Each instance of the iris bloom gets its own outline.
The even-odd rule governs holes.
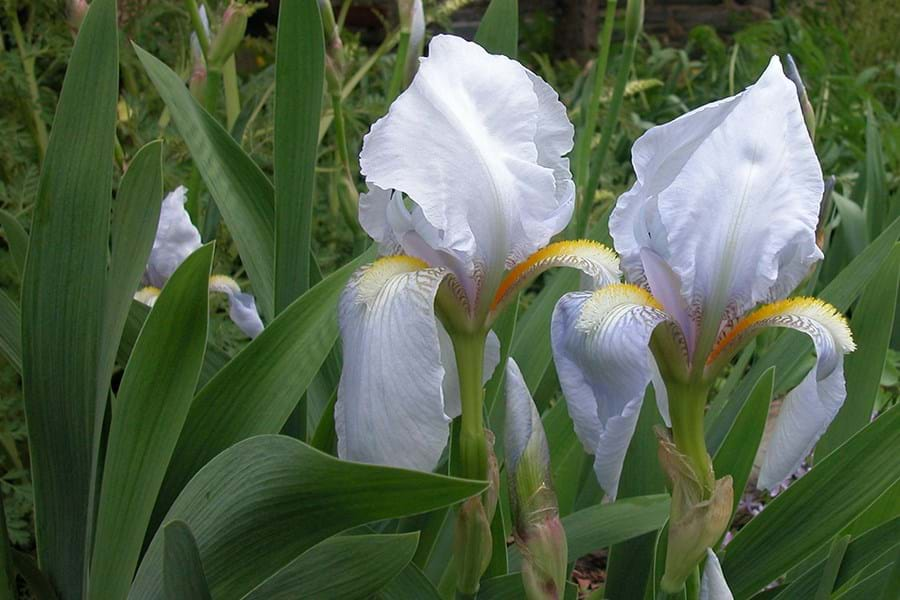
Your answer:
[[[676,446],[690,456],[700,449],[705,456],[702,433],[686,430],[701,423],[707,390],[724,366],[748,341],[767,327],[788,327],[811,336],[817,355],[816,366],[784,400],[759,476],[759,487],[770,489],[797,469],[834,417],[845,398],[843,354],[855,348],[846,320],[831,306],[812,298],[785,298],[823,257],[815,238],[824,181],[793,85],[784,75],[779,59],[774,56],[759,81],[738,95],[704,106],[645,133],[634,145],[632,155],[637,182],[620,197],[610,219],[610,230],[629,284],[616,284],[592,293],[570,293],[559,302],[553,320],[554,353],[562,385],[580,437],[594,455],[597,478],[610,496],[615,494],[624,456],[636,422],[645,388],[660,367],[666,385],[656,385],[661,412],[672,425]]]
[[[193,224],[184,206],[188,190],[184,186],[180,186],[165,197],[162,203],[158,227],[146,268],[142,280],[144,287],[135,294],[134,299],[152,307],[166,282],[185,259],[202,245],[200,233]],[[213,275],[209,281],[209,291],[227,294],[229,301],[229,316],[242,332],[250,338],[254,338],[262,331],[263,327],[253,296],[243,292],[233,279],[220,275]]]
[[[614,254],[594,242],[564,242],[547,246],[551,237],[565,228],[573,211],[574,189],[566,155],[572,149],[573,131],[562,104],[548,84],[513,60],[489,54],[477,45],[452,36],[435,36],[412,82],[366,136],[359,161],[370,191],[360,198],[359,220],[386,256],[354,273],[341,298],[339,314],[344,360],[335,413],[339,456],[347,459],[427,470],[435,468],[446,445],[451,419],[462,414],[461,451],[465,475],[484,479],[486,458],[482,418],[482,387],[499,360],[498,342],[488,329],[501,309],[536,275],[553,265],[579,267],[598,284],[615,280],[620,272]]]

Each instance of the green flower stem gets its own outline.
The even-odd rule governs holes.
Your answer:
[[[386,102],[388,106],[397,98],[404,84],[406,65],[406,58],[408,53],[410,38],[410,33],[409,29],[401,29],[399,43],[394,68],[387,93]]]
[[[196,225],[200,226],[200,203],[199,199],[200,193],[203,183],[196,165],[194,165],[189,176],[188,196],[185,207],[192,221]],[[215,118],[218,102],[218,94],[222,84],[222,72],[210,69],[207,72],[203,105],[206,111]]]
[[[461,476],[471,479],[486,480],[488,466],[487,449],[484,431],[483,412],[483,369],[484,351],[486,335],[482,332],[474,333],[457,333],[452,336],[455,356],[458,368],[462,413],[460,436]]]
[[[577,228],[580,237],[585,236],[588,230],[593,198],[599,183],[599,179],[611,141],[614,128],[617,122],[636,49],[638,37],[642,30],[644,4],[643,0],[628,0],[626,7],[625,34],[621,62],[618,69],[612,97],[602,128],[599,146],[590,166],[588,183],[583,192],[583,202],[578,209]]]
[[[210,45],[209,38],[203,25],[198,6],[196,0],[186,0],[186,4],[194,32],[197,36],[200,47],[204,57],[208,55]]]
[[[711,494],[715,483],[709,468],[709,459],[704,436],[704,412],[708,389],[706,385],[666,382],[674,442],[678,450],[688,457],[695,472],[707,495]]]
[[[29,93],[28,104],[28,112],[32,122],[33,134],[38,153],[38,161],[42,164],[48,143],[48,133],[46,125],[40,113],[40,97],[35,70],[35,61],[33,53],[27,51],[25,37],[12,3],[7,1],[5,5],[7,15],[13,34]]]

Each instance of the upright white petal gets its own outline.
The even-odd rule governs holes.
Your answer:
[[[784,75],[778,57],[774,57],[759,81],[737,96],[699,108],[667,124],[651,129],[635,143],[632,156],[638,183],[619,200],[610,221],[610,229],[628,277],[643,283],[645,266],[641,259],[641,249],[651,250],[669,264],[680,285],[680,293],[694,318],[704,312],[705,329],[717,327],[723,315],[737,316],[756,304],[787,295],[822,255],[814,240],[823,185],[821,170],[803,120],[794,84]],[[665,307],[675,313],[676,307]]]
[[[720,564],[716,555],[711,549],[707,549],[707,560],[702,577],[700,591],[700,600],[733,600],[733,596],[727,584]]]
[[[624,459],[638,419],[646,388],[654,377],[654,360],[648,348],[650,337],[656,326],[670,318],[647,292],[633,285],[614,284],[592,292],[578,292],[567,294],[557,304],[551,324],[551,337],[556,368],[576,432],[587,451],[595,456],[594,469],[600,485],[610,497],[615,497]],[[665,403],[665,392],[658,397]]]
[[[201,246],[201,237],[184,207],[187,197],[187,188],[180,186],[163,199],[156,234],[143,278],[144,283],[161,289],[167,280],[187,257]]]
[[[442,384],[446,370],[442,364],[437,322],[434,310],[434,297],[447,271],[440,269],[430,269],[418,260],[403,255],[381,259],[356,272],[341,296],[339,314],[344,359],[335,412],[339,456],[344,459],[430,471],[435,467],[447,442],[450,418],[445,411]]]
[[[515,61],[486,53],[481,47],[450,35],[435,36],[410,87],[393,103],[387,116],[375,123],[365,139],[359,163],[370,187],[403,191],[416,206],[409,215],[424,222],[412,227],[429,248],[460,263],[464,289],[471,290],[485,277],[495,286],[504,269],[525,258],[565,226],[573,200],[571,177],[562,155],[572,148],[572,130],[561,104],[547,85]],[[368,215],[367,211],[385,209],[385,203],[361,204],[360,222],[380,222],[388,218]],[[405,239],[398,240],[408,254],[419,256],[422,249],[407,248]]]
[[[515,471],[519,460],[525,451],[528,444],[533,441],[540,445],[539,459],[544,462],[544,467],[549,467],[549,449],[542,422],[530,393],[515,359],[509,358],[506,367],[506,375],[504,379],[506,402],[505,451],[508,469]]]
[[[755,331],[768,326],[792,328],[807,334],[812,340],[817,356],[816,364],[796,388],[789,392],[783,401],[772,435],[764,451],[763,461],[758,480],[758,487],[771,490],[797,470],[836,415],[845,400],[846,392],[842,356],[856,348],[845,319],[830,306],[815,299],[798,298],[782,301],[763,307],[737,326],[743,330],[736,335],[750,335]]]

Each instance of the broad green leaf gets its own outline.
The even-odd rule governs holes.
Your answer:
[[[900,517],[853,538],[844,553],[839,569],[833,582],[834,589],[838,589],[855,578],[862,570],[872,564],[881,557],[892,557],[895,550],[900,549]],[[823,558],[800,576],[788,583],[776,597],[777,600],[791,600],[797,598],[811,598],[815,593],[827,565],[827,559]]]
[[[872,109],[871,103],[866,103],[866,129],[865,133],[866,145],[865,174],[865,197],[864,210],[870,239],[874,239],[891,217],[891,208],[888,196],[880,127]]]
[[[895,565],[891,564],[885,566],[869,575],[865,576],[857,583],[833,596],[833,600],[871,600],[874,598],[893,600],[896,598],[897,589],[888,589],[888,585],[894,576]]]
[[[310,440],[310,445],[323,452],[334,455],[335,454],[337,439],[336,428],[334,418],[334,410],[337,399],[337,387],[335,387],[332,392],[328,403],[324,411]]]
[[[517,58],[518,42],[518,0],[491,0],[489,5],[480,23],[474,40],[489,52],[495,54],[502,54],[512,58]]]
[[[635,430],[624,461],[617,497],[621,499],[665,492],[665,480],[658,462],[658,443],[653,427],[663,424],[656,404],[654,386],[648,386]],[[642,600],[652,569],[657,537],[656,531],[652,531],[619,543],[610,548],[607,565],[606,583],[604,588],[606,597],[624,600],[629,599]]]
[[[736,597],[746,597],[772,581],[798,563],[840,531],[900,478],[900,461],[896,460],[897,449],[900,445],[900,410],[895,407],[882,415],[815,466],[812,470],[772,501],[766,509],[744,527],[729,544],[722,563],[726,578]]]
[[[7,242],[14,264],[19,275],[23,276],[27,251],[29,241],[28,236],[23,226],[15,216],[5,210],[0,210],[0,225],[3,229],[3,234]]]
[[[21,318],[19,307],[4,291],[0,289],[0,351],[14,369],[21,374],[22,370]]]
[[[769,367],[757,382],[714,457],[713,464],[716,477],[720,478],[726,475],[732,475],[734,496],[732,514],[736,509],[748,481],[759,446],[762,440],[769,413],[769,408],[773,393],[776,367]]]
[[[572,563],[578,558],[592,552],[658,529],[662,526],[668,516],[669,506],[669,497],[666,493],[619,500],[610,504],[598,504],[564,517],[562,522],[566,532],[569,559]],[[518,571],[521,566],[521,557],[518,552],[510,552],[510,571]]]
[[[789,334],[797,332],[782,332],[775,346],[760,357],[753,365],[721,411],[706,422],[706,442],[711,452],[715,452],[718,448],[753,387],[765,370],[774,365],[778,366],[775,381],[775,394],[784,391],[784,382],[796,366],[809,356],[810,343],[806,336]],[[823,289],[819,297],[835,306],[840,311],[846,311],[879,269],[882,263],[891,252],[900,232],[900,218],[893,221],[882,233]]]
[[[526,597],[521,573],[512,573],[507,575],[486,579],[481,582],[481,587],[477,595],[477,600],[519,600]],[[570,582],[566,582],[564,600],[575,600],[579,597],[578,588]]]
[[[866,287],[854,309],[850,326],[858,348],[845,359],[846,400],[829,428],[816,447],[816,452],[824,456],[839,446],[871,420],[878,392],[886,354],[889,346],[895,315],[900,279],[900,244],[895,244],[894,249]]]
[[[123,365],[127,363],[150,309],[145,305],[137,301],[132,301],[125,323],[117,354],[117,360]],[[202,387],[220,370],[232,359],[222,351],[212,345],[208,345],[205,354],[198,385]]]
[[[271,320],[274,314],[275,224],[273,186],[260,169],[214,117],[208,114],[194,99],[180,77],[163,63],[138,46],[132,45],[152,82],[165,103],[204,181],[234,238],[251,281],[258,305],[264,316]]]
[[[340,461],[286,436],[264,435],[242,441],[224,451],[203,467],[188,484],[173,504],[163,523],[181,519],[188,524],[195,536],[212,594],[218,600],[240,598],[315,544],[338,532],[373,521],[424,512],[452,504],[485,490],[485,483],[393,468]],[[147,550],[129,595],[130,600],[162,598],[161,563],[162,541],[158,532]]]
[[[276,44],[274,142],[275,184],[275,310],[280,312],[310,287],[310,246],[315,187],[314,182],[317,153],[319,121],[322,107],[325,57],[323,29],[317,3],[310,1],[280,2]]]
[[[332,537],[312,547],[244,596],[244,600],[254,600],[335,599],[349,600],[369,598],[383,588],[409,564],[415,552],[418,539],[417,532],[394,535],[368,535]]]
[[[868,231],[866,225],[865,215],[862,208],[852,200],[836,192],[832,192],[833,200],[841,219],[840,230],[846,242],[852,257],[856,255],[864,249],[868,240]]]
[[[158,499],[155,516],[160,518],[190,478],[208,461],[234,443],[255,435],[279,432],[299,399],[320,367],[338,335],[337,316],[337,300],[350,274],[366,259],[365,255],[328,277],[297,300],[209,381],[198,393],[192,405],[177,445]]]
[[[108,381],[112,374],[119,345],[134,293],[138,288],[155,238],[163,194],[162,169],[162,141],[154,141],[141,148],[131,162],[121,181],[112,212],[110,269],[107,286],[105,319],[100,371],[101,383]]]
[[[138,560],[155,499],[192,401],[206,344],[208,317],[208,283],[212,262],[214,243],[199,249],[187,258],[168,281],[146,321],[124,373],[112,412],[96,522],[88,597],[96,600],[125,597]]]
[[[198,548],[190,528],[184,522],[175,520],[167,524],[163,530],[163,575],[165,595],[166,599],[193,600],[211,600],[210,592],[206,581]]]
[[[415,564],[410,563],[375,596],[379,600],[408,600],[414,598],[418,600],[439,600],[440,596],[434,586]]]
[[[836,578],[842,562],[845,553],[851,539],[849,535],[833,538],[829,552],[814,598],[816,600],[829,600],[835,584]]]
[[[82,594],[95,432],[99,402],[106,402],[106,388],[98,379],[107,271],[107,258],[118,79],[118,49],[115,0],[97,0],[91,4],[73,47],[55,116],[35,202],[22,293],[22,336],[23,384],[30,445],[39,562],[63,597],[77,598]]]
[[[543,414],[542,421],[550,451],[551,472],[559,506],[560,516],[564,517],[573,511],[578,491],[585,473],[592,475],[592,459],[585,452],[582,444],[575,433],[573,424],[567,410],[567,403],[561,400]]]

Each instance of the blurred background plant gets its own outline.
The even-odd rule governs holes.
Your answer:
[[[827,229],[835,231],[818,280],[824,285],[869,244],[900,212],[900,48],[895,37],[900,29],[900,14],[895,3],[861,0],[832,2],[776,2],[770,18],[743,20],[727,33],[705,24],[640,34],[608,146],[609,150],[595,189],[587,189],[594,224],[602,219],[617,195],[631,185],[630,146],[644,130],[709,101],[737,92],[758,76],[772,54],[793,54],[816,112],[816,144],[824,173],[836,175],[834,212],[826,216]],[[334,12],[342,48],[339,104],[324,103],[317,168],[312,247],[322,273],[329,273],[355,256],[365,241],[355,223],[355,202],[363,181],[349,180],[347,171],[358,173],[357,157],[363,135],[389,105],[400,34],[394,2],[335,2]],[[27,229],[47,139],[83,2],[54,0],[4,0],[0,20],[0,205],[13,221],[2,224],[7,240],[16,221]],[[128,44],[132,39],[188,80],[192,70],[190,5],[180,0],[120,0],[121,94],[118,109],[117,162],[125,167],[139,147],[161,135],[165,141],[165,189],[198,182],[187,147],[170,122],[169,114]],[[276,2],[250,17],[247,33],[236,54],[238,113],[223,100],[210,104],[220,122],[234,121],[230,132],[270,178],[273,171],[274,70]],[[590,42],[602,23],[598,9],[586,44],[563,55],[556,32],[575,2],[536,2],[533,10],[523,3],[520,27],[519,59],[557,88],[575,124],[582,124],[592,84],[595,49]],[[20,380],[16,370],[0,356],[0,466],[11,541],[23,551],[33,548],[30,486]],[[449,30],[468,33],[465,14],[480,14],[482,4],[467,0],[425,1],[428,34]],[[203,234],[218,241],[215,271],[233,273],[246,285],[237,250],[212,210],[204,218]],[[877,410],[897,402],[900,340],[896,327],[882,375]],[[622,22],[616,27],[599,101],[598,123],[602,123],[612,103],[613,82],[622,62]],[[232,354],[246,342],[226,317],[226,307],[220,303],[211,322],[211,342]],[[0,246],[0,285],[12,299],[19,296],[19,277],[6,239]],[[538,406],[552,406],[559,398],[553,376],[534,396]],[[227,1],[207,2],[214,33],[220,28]],[[545,282],[539,280],[522,301],[525,308]],[[213,206],[208,194],[197,185],[201,207]],[[594,149],[601,143],[599,127],[589,142]],[[336,127],[335,105],[342,113],[343,128]]]

